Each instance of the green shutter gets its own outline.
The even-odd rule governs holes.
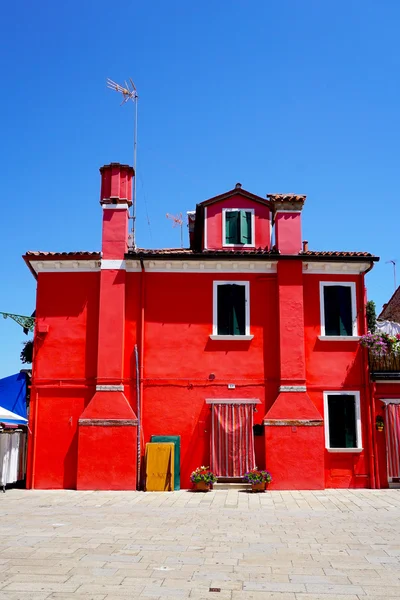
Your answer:
[[[245,286],[232,284],[219,285],[217,289],[217,331],[218,335],[245,335],[245,314],[246,310],[245,303]]]
[[[225,244],[237,244],[239,239],[239,211],[225,211]]]
[[[351,287],[338,285],[336,286],[324,286],[324,303],[325,325],[325,335],[330,336],[351,336],[353,331],[352,318]]]
[[[233,335],[245,335],[245,286],[241,285],[232,285],[231,297],[232,305],[232,327]]]
[[[242,210],[240,212],[240,243],[245,244],[252,244],[252,213],[248,211]]]

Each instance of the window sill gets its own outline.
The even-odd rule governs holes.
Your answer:
[[[363,450],[363,448],[326,448],[327,451],[331,453],[361,453]]]
[[[210,339],[216,341],[248,341],[252,340],[254,336],[252,335],[209,335]]]
[[[329,336],[322,335],[318,336],[318,339],[322,341],[358,341],[360,340],[360,336]]]

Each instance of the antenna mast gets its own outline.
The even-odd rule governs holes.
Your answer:
[[[137,133],[138,111],[138,96],[136,87],[132,79],[129,77],[129,82],[125,81],[125,87],[120,85],[108,78],[107,79],[107,87],[122,94],[123,98],[121,105],[126,104],[130,99],[134,104],[134,140],[133,163],[134,172],[133,187],[132,216],[132,244],[133,248],[136,248],[136,180],[137,158]]]
[[[168,213],[167,212],[166,217],[166,218],[171,220],[173,223],[173,228],[180,226],[180,232],[181,248],[183,248],[183,216],[181,212],[177,215],[172,215]]]
[[[391,263],[393,266],[394,284],[394,291],[398,290],[397,289],[396,276],[396,265],[397,261],[393,259],[393,260],[386,261],[386,265],[387,264]]]

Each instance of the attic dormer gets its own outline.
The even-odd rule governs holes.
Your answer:
[[[192,212],[189,218],[189,232],[191,248],[198,251],[203,250],[241,250],[270,249],[271,233],[271,217],[270,202],[243,189],[239,182],[235,188],[223,194],[204,201],[197,205],[195,216]]]

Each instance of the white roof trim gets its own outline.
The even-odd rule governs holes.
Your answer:
[[[242,273],[246,274],[253,273],[275,273],[277,270],[277,263],[272,261],[246,260],[237,261],[233,260],[182,260],[175,260],[172,258],[163,260],[144,260],[145,270],[149,272],[194,273]],[[130,271],[129,265],[131,261],[127,261],[127,270]]]
[[[303,274],[315,274],[350,275],[363,273],[365,271],[370,267],[371,261],[359,262],[326,262],[319,261],[315,262],[303,262]]]
[[[47,272],[45,273],[68,272],[94,272],[100,270],[100,260],[58,260],[60,261],[34,259],[29,261],[30,265],[37,274]]]

